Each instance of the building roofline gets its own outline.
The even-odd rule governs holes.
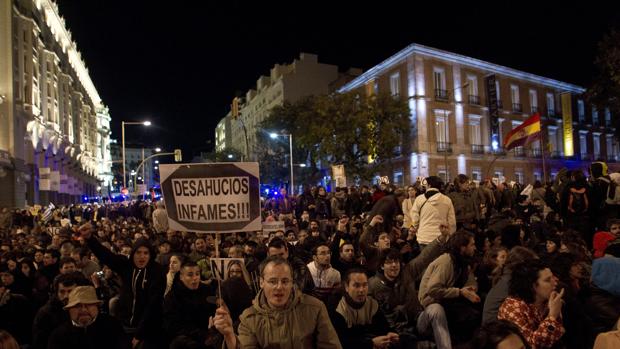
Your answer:
[[[52,35],[66,55],[70,65],[74,70],[83,87],[94,105],[97,106],[103,102],[91,78],[87,67],[80,53],[77,48],[77,44],[72,40],[72,36],[66,25],[64,18],[59,13],[58,5],[53,0],[36,0],[34,3],[36,7],[44,16],[45,22],[51,31]]]
[[[415,54],[423,55],[444,60],[464,66],[485,70],[500,74],[506,76],[524,80],[534,83],[540,84],[567,92],[578,93],[583,93],[586,91],[584,87],[521,71],[511,68],[450,52],[414,43],[413,43],[362,74],[337,90],[340,93],[347,92],[359,87],[376,77],[392,66],[405,59],[410,55]]]

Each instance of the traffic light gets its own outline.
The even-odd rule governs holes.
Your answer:
[[[174,158],[175,162],[181,162],[182,160],[182,154],[181,149],[175,149],[174,152]]]
[[[231,114],[233,119],[237,119],[239,115],[239,99],[240,98],[236,97],[234,99],[233,97],[231,108]]]

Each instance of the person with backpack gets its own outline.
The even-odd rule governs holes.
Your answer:
[[[346,188],[341,188],[337,187],[334,195],[331,199],[331,208],[332,218],[339,218],[343,215],[347,215],[349,208],[348,198],[347,195]]]
[[[619,174],[608,175],[608,168],[605,162],[600,161],[598,162],[593,162],[590,167],[590,171],[592,187],[592,208],[596,211],[595,222],[597,230],[605,230],[608,219],[619,218],[620,204],[620,185],[618,185],[618,181],[614,180]]]
[[[562,193],[560,202],[562,215],[566,225],[580,232],[583,239],[592,243],[592,228],[590,222],[590,213],[592,209],[591,204],[591,191],[582,170],[576,170],[571,172],[570,176],[571,180],[565,188]]]

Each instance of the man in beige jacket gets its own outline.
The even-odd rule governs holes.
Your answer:
[[[417,242],[423,247],[427,245],[437,238],[440,234],[440,226],[447,226],[450,234],[456,232],[456,221],[454,207],[451,199],[440,192],[443,185],[442,180],[436,176],[431,176],[424,179],[427,187],[426,194],[417,196],[410,211],[413,226],[416,230]]]
[[[240,322],[237,335],[235,335],[231,317],[227,310],[222,307],[218,308],[213,322],[215,327],[223,336],[228,349],[241,348],[268,348],[275,347],[283,349],[304,348],[342,348],[336,332],[330,320],[325,306],[321,301],[294,288],[294,281],[291,268],[286,260],[278,256],[273,256],[266,259],[261,266],[260,290],[255,299],[253,306],[245,310],[240,317]]]
[[[450,237],[447,243],[447,252],[440,256],[429,265],[423,275],[418,295],[418,299],[425,309],[418,318],[417,328],[420,333],[428,333],[431,329],[438,349],[448,349],[452,348],[446,313],[442,303],[448,300],[462,297],[473,303],[480,303],[480,297],[476,294],[477,284],[468,262],[474,255],[476,249],[474,239],[474,235],[466,231],[458,231]]]

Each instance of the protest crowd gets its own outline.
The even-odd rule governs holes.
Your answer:
[[[282,230],[203,235],[170,229],[164,201],[92,204],[20,209],[0,208],[0,348],[358,348],[620,348],[620,188],[604,162],[593,162],[587,172],[563,169],[551,182],[529,184],[488,180],[478,183],[461,174],[448,183],[433,175],[403,188],[388,184],[340,188],[308,187],[299,195],[289,195],[285,189],[262,203],[263,222],[284,222]],[[232,258],[224,271],[212,266],[215,258]]]

